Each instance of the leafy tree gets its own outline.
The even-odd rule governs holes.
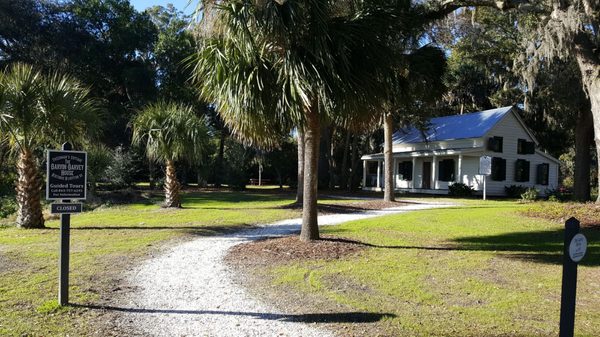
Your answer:
[[[28,65],[17,63],[0,74],[0,131],[8,135],[9,147],[18,157],[17,167],[18,179],[16,188],[18,208],[17,226],[27,228],[37,228],[44,227],[40,198],[43,182],[40,176],[35,151],[46,145],[58,146],[61,142],[68,141],[79,144],[99,126],[97,102],[90,98],[89,90],[71,77],[60,73],[45,74]]]
[[[132,121],[134,144],[145,145],[147,157],[151,160],[159,161],[165,164],[166,168],[164,190],[165,188],[165,200],[164,207],[182,207],[179,193],[181,186],[177,178],[175,165],[175,161],[186,161],[193,162],[202,158],[202,153],[208,141],[209,135],[205,120],[197,116],[191,106],[163,101],[146,106]]]
[[[216,103],[220,114],[232,132],[251,142],[272,145],[279,132],[291,128],[290,124],[299,126],[303,129],[305,149],[302,240],[319,239],[317,216],[317,196],[319,145],[322,122],[336,120],[372,123],[386,86],[381,79],[389,70],[396,54],[389,47],[387,38],[403,38],[413,16],[421,9],[405,1],[381,3],[377,1],[339,1],[325,2],[312,0],[300,1],[243,1],[239,0],[209,6],[205,12],[203,43],[198,53],[194,76],[205,100]]]
[[[539,69],[543,69],[543,64],[550,65],[557,59],[568,61],[571,57],[576,61],[581,77],[581,88],[588,94],[592,117],[597,154],[600,150],[600,56],[597,52],[600,45],[600,2],[593,0],[507,0],[499,1],[477,0],[452,0],[441,2],[436,15],[442,15],[450,13],[463,6],[473,6],[490,7],[506,10],[514,9],[521,13],[529,15],[531,23],[524,32],[525,50],[526,52],[522,59],[522,64],[526,65],[530,81],[534,78]],[[600,202],[600,194],[596,201]],[[596,156],[600,162],[600,156]]]

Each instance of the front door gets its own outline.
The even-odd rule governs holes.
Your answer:
[[[423,162],[423,171],[422,178],[423,176],[422,184],[422,188],[425,189],[430,189],[431,187],[431,171],[432,163],[430,162]]]

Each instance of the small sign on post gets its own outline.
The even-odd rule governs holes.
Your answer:
[[[480,156],[479,174],[483,176],[483,200],[486,200],[487,186],[486,187],[487,176],[491,174],[492,172],[492,158],[489,156]]]
[[[563,266],[561,300],[560,320],[559,337],[573,337],[574,333],[575,310],[576,304],[577,272],[577,265],[585,255],[587,247],[587,240],[583,234],[579,233],[580,229],[580,223],[576,218],[571,218],[566,221],[565,226],[564,251]]]
[[[53,203],[51,206],[51,213],[56,214],[60,214],[61,219],[60,232],[59,280],[58,303],[63,306],[68,304],[69,288],[70,220],[70,214],[81,212],[82,208],[82,203],[69,203],[73,199],[77,199],[82,200],[86,199],[87,189],[87,156],[86,152],[78,151],[71,151],[72,147],[70,143],[64,143],[62,146],[62,151],[52,150],[47,150],[47,167],[46,200],[62,200],[62,203]]]

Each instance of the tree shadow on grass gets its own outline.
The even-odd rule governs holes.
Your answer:
[[[91,226],[71,227],[71,231],[90,231],[113,230],[135,230],[146,231],[169,230],[181,231],[189,234],[201,236],[226,235],[253,228],[251,225],[245,224],[241,224],[233,226]],[[48,230],[59,230],[59,227],[47,227]]]
[[[323,238],[320,240],[341,242],[382,249],[426,250],[441,251],[495,252],[499,257],[549,264],[562,264],[563,259],[564,229],[543,231],[507,233],[503,234],[486,236],[471,236],[454,239],[452,244],[439,246],[397,245],[381,245],[341,238]],[[584,228],[582,232],[588,240],[587,254],[579,264],[586,266],[600,266],[600,230],[596,228]]]
[[[475,236],[458,238],[453,240],[458,246],[461,249],[480,251],[492,251],[503,257],[550,264],[562,264],[563,259],[564,239],[564,230],[552,230],[528,232],[519,232],[485,236]],[[600,230],[593,228],[585,228],[581,231],[586,237],[588,241],[588,245],[586,255],[579,264],[587,266],[600,266]]]
[[[141,314],[169,314],[192,315],[215,315],[238,316],[247,316],[257,319],[293,322],[314,323],[367,323],[376,322],[386,318],[393,318],[397,315],[390,313],[350,312],[330,313],[294,314],[263,313],[255,312],[231,311],[203,310],[154,309],[142,308],[133,308],[84,304],[71,304],[71,306],[95,310],[101,310]]]

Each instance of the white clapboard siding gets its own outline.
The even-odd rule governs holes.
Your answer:
[[[524,128],[520,121],[512,113],[508,114],[490,130],[487,137],[499,136],[503,138],[503,153],[489,151],[485,151],[485,155],[506,159],[506,181],[493,181],[489,176],[487,180],[487,192],[491,195],[505,195],[505,186],[518,185],[537,188],[543,194],[548,189],[556,189],[558,182],[558,164],[542,155],[537,153],[533,154],[518,154],[517,149],[518,139],[524,139],[528,141],[535,141]],[[517,182],[514,180],[515,176],[515,164],[517,159],[523,159],[530,162],[529,182]],[[537,164],[548,163],[550,168],[549,173],[549,185],[536,185]],[[478,184],[476,189],[481,190],[484,188]]]

